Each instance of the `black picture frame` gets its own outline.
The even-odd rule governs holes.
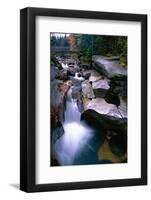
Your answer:
[[[52,9],[44,8],[35,8],[29,7],[21,10],[20,13],[20,190],[27,192],[34,192],[53,191],[62,190],[85,189],[95,188],[116,187],[126,186],[141,185],[147,185],[147,15],[139,14],[112,13],[110,12],[100,12],[77,10]],[[36,151],[35,148],[35,122],[35,103],[36,99],[35,90],[35,80],[36,78],[35,73],[36,69],[35,60],[35,20],[37,16],[44,16],[65,17],[74,18],[95,19],[124,21],[137,22],[141,22],[141,91],[141,156],[141,178],[110,180],[90,181],[80,182],[60,183],[40,184],[36,184],[35,179],[35,173],[36,169],[35,156]]]

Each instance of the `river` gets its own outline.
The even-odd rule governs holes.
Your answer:
[[[76,73],[73,81],[74,85],[68,90],[66,101],[65,122],[64,120],[63,127],[65,132],[63,136],[58,139],[55,144],[55,151],[60,164],[63,165],[74,165],[93,164],[102,163],[102,162],[98,160],[98,150],[102,144],[103,141],[100,133],[98,134],[97,135],[96,131],[82,123],[80,120],[81,116],[81,114],[79,111],[77,104],[77,99],[72,97],[72,92],[82,80],[84,80],[82,77],[78,78]]]
[[[58,161],[59,165],[64,166],[69,165],[83,165],[92,164],[111,163],[110,159],[100,159],[99,153],[101,148],[104,149],[106,148],[105,143],[105,139],[103,135],[101,130],[92,129],[82,122],[81,121],[81,112],[79,108],[79,103],[78,105],[79,97],[76,95],[81,93],[81,83],[86,79],[82,76],[78,76],[78,74],[76,71],[75,75],[70,77],[72,84],[69,89],[66,96],[66,101],[65,112],[64,114],[65,118],[63,124],[64,134],[55,142],[54,147],[55,155]],[[122,118],[116,106],[112,104],[108,104],[104,99],[99,97],[92,100],[91,98],[88,109],[92,109],[99,111],[103,114],[113,116],[113,113],[117,117]],[[103,78],[100,82],[100,76],[96,71],[94,78],[91,72],[91,79],[88,81],[92,80],[95,87],[97,90],[97,80],[99,80],[99,87],[103,85],[103,89],[109,89],[108,80]],[[107,150],[104,150],[108,152],[107,158],[109,154],[111,159],[113,158],[117,161],[119,158],[112,154],[109,147],[107,145]],[[65,63],[60,63],[65,71],[70,67]],[[99,109],[98,109],[96,105],[99,105]],[[124,116],[124,113],[121,114]],[[94,108],[95,105],[95,109]]]

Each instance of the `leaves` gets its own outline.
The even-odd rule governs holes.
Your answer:
[[[74,34],[70,34],[68,38],[68,41],[70,46],[70,50],[74,50],[75,45]]]

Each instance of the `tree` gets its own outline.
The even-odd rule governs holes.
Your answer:
[[[68,38],[68,41],[70,46],[70,50],[74,50],[75,45],[74,34],[70,34]]]
[[[51,46],[54,47],[64,47],[62,46],[68,47],[69,46],[68,39],[67,35],[65,34],[59,34],[61,35],[56,34],[52,34],[51,37]]]

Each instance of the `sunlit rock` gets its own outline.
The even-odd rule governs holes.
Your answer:
[[[95,97],[94,94],[92,86],[92,82],[87,81],[89,80],[84,80],[86,81],[83,81],[81,87],[82,85],[82,91],[83,97],[87,97],[89,99],[93,99]]]
[[[108,160],[112,162],[113,163],[119,163],[124,162],[127,158],[127,153],[125,153],[121,156],[119,156],[115,154],[111,151],[111,149],[107,140],[105,140],[104,143],[100,148],[98,152],[98,159],[101,160]]]
[[[97,71],[103,75],[107,76],[109,78],[120,75],[127,75],[127,69],[120,65],[117,60],[112,59],[108,57],[98,56],[93,56],[92,59],[94,63],[93,66]]]
[[[117,106],[113,104],[109,104],[103,99],[105,98],[96,98],[91,100],[87,99],[84,99],[84,110],[92,109],[101,114],[105,114],[106,115],[115,117],[120,118],[122,117],[127,118],[127,107],[125,102],[121,99],[121,103],[119,107],[117,109]]]
[[[101,114],[92,109],[87,109],[89,110],[84,111],[81,116],[81,120],[86,122],[89,125],[95,128],[99,128],[107,130],[110,130],[121,133],[121,129],[123,132],[123,125],[125,126],[127,123],[127,118],[121,118],[121,117],[119,118],[114,116],[110,116],[105,114]]]

